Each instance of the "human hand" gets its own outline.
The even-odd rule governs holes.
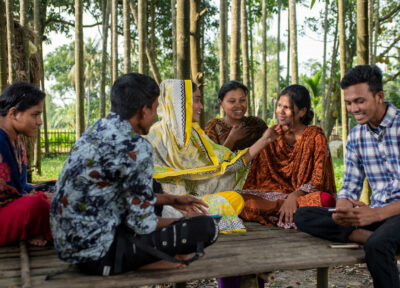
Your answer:
[[[285,224],[292,223],[293,223],[293,216],[297,209],[297,198],[298,196],[293,193],[292,193],[288,195],[288,196],[284,201],[279,211],[279,218],[278,223],[282,223],[283,220]]]
[[[341,225],[335,221],[335,218],[340,220],[339,221],[343,223],[347,226],[351,225],[356,226],[366,226],[371,224],[377,222],[381,221],[379,212],[378,208],[372,208],[364,204],[361,207],[336,209],[336,213],[334,213],[332,217],[336,223]]]
[[[246,126],[242,125],[236,125],[238,126],[233,126],[228,136],[233,142],[239,141],[239,140],[243,139],[248,136],[251,132],[250,128]]]
[[[276,124],[270,127],[263,133],[262,138],[270,141],[271,142],[278,138],[281,134],[283,134],[282,126],[278,124]]]
[[[208,215],[208,211],[204,208],[208,208],[208,204],[203,201],[194,197],[190,196],[173,196],[173,203],[171,203],[171,207],[172,206],[178,210],[179,210],[184,214],[189,217],[192,217],[202,215],[200,214]]]

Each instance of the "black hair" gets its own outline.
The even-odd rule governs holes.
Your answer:
[[[199,89],[198,85],[193,81],[191,82],[192,84],[192,92],[194,92],[198,89]]]
[[[379,92],[384,90],[383,89],[382,76],[382,72],[379,67],[375,66],[367,65],[358,65],[348,71],[342,79],[340,83],[341,89],[345,89],[353,85],[361,83],[367,83],[369,89],[374,95]]]
[[[137,113],[145,105],[150,108],[160,93],[160,89],[155,80],[148,76],[137,73],[129,73],[119,77],[114,83],[111,90],[111,111],[119,115],[125,120],[129,119]]]
[[[22,112],[30,108],[39,104],[45,97],[45,93],[40,90],[32,85],[28,83],[24,82],[17,82],[5,88],[0,96],[0,116],[6,116],[9,110],[14,107],[18,110],[16,111]]]
[[[301,122],[305,125],[309,125],[314,117],[314,113],[311,109],[311,101],[310,94],[306,87],[305,87],[301,85],[295,84],[287,87],[279,94],[277,101],[279,101],[280,97],[285,95],[289,95],[289,100],[292,106],[291,108],[293,112],[294,110],[294,105],[296,105],[297,106],[299,110],[303,109],[304,107],[308,109],[305,115],[301,118]]]
[[[226,94],[227,93],[232,90],[241,89],[242,89],[247,97],[248,93],[248,88],[243,84],[238,81],[235,80],[229,81],[223,84],[220,89],[218,95],[218,99],[222,102]]]

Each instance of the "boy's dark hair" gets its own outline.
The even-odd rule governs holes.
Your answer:
[[[192,82],[192,92],[194,92],[198,89],[199,89],[197,84],[193,81]]]
[[[366,65],[358,65],[348,71],[342,79],[340,83],[341,89],[345,89],[353,85],[361,83],[367,83],[369,89],[374,95],[378,92],[383,91],[382,74],[380,68],[376,66]]]
[[[238,81],[234,80],[233,80],[223,84],[220,89],[218,95],[218,99],[222,102],[226,94],[227,93],[232,90],[241,89],[242,89],[247,97],[248,93],[248,88],[243,84]]]
[[[311,100],[309,92],[304,86],[296,84],[286,87],[279,95],[277,101],[279,101],[280,97],[284,95],[288,95],[292,107],[291,108],[293,112],[294,110],[294,105],[296,105],[297,106],[299,110],[303,109],[304,107],[308,109],[305,115],[301,118],[301,122],[305,125],[309,125],[314,117],[314,113],[311,109]]]
[[[0,116],[6,116],[9,110],[14,106],[18,111],[22,112],[34,106],[39,104],[45,97],[45,93],[40,90],[32,85],[28,83],[24,82],[17,82],[5,88],[0,96]]]
[[[129,119],[137,113],[145,105],[150,108],[155,100],[160,95],[160,90],[156,82],[151,77],[137,73],[129,73],[119,77],[114,83],[111,90],[111,111],[119,115],[125,120]]]

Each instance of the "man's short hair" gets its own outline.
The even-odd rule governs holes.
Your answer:
[[[382,74],[380,68],[376,66],[366,65],[358,65],[348,71],[342,79],[340,83],[341,89],[345,89],[353,85],[361,83],[367,83],[370,91],[374,94],[378,92],[383,91]]]
[[[156,82],[151,77],[137,73],[129,73],[119,77],[114,83],[111,90],[111,111],[119,115],[125,120],[129,119],[137,113],[145,105],[150,108],[155,100],[160,95],[160,90]]]

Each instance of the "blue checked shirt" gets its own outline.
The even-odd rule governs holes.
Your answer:
[[[358,125],[351,130],[346,146],[345,171],[342,188],[339,193],[338,198],[351,198],[358,200],[362,192],[363,182],[366,176],[371,186],[373,193],[370,199],[370,206],[375,208],[384,206],[397,201],[400,199],[400,110],[390,103],[386,103],[388,106],[385,116],[377,129],[372,129],[368,124]]]

